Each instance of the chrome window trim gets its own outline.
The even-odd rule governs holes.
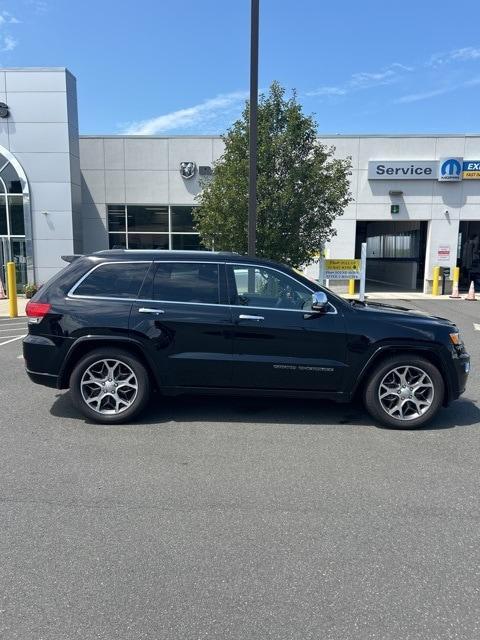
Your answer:
[[[95,265],[77,281],[67,293],[67,297],[74,298],[85,299],[83,298],[92,299],[115,300],[136,301],[137,299],[108,296],[76,295],[75,291],[86,278],[97,269],[106,265],[121,264],[119,265],[128,264],[152,264],[153,260],[133,260],[129,261],[106,261]]]
[[[285,276],[291,279],[295,282],[303,287],[312,294],[316,292],[303,283],[299,282],[296,278],[285,272],[269,265],[265,266],[248,263],[227,262],[226,265],[234,267],[236,266],[269,269]],[[293,311],[305,314],[310,312],[308,310],[290,309],[276,308],[245,305],[229,305],[238,308],[265,309],[284,311]],[[338,314],[337,308],[329,301],[329,304],[333,311],[329,311],[322,315],[334,315]]]
[[[313,313],[308,310],[276,308],[277,307],[268,307],[214,303],[187,302],[168,300],[141,298],[125,298],[110,296],[77,295],[74,293],[77,287],[95,270],[104,265],[119,264],[147,264],[172,263],[201,264],[234,265],[238,266],[270,269],[288,277],[302,286],[311,293],[315,292],[292,276],[280,270],[270,266],[266,266],[244,263],[234,263],[210,260],[206,261],[200,260],[159,260],[154,258],[153,260],[106,261],[95,265],[74,284],[67,294],[68,298],[102,300],[112,300],[139,303],[144,302],[164,304],[176,304],[202,306],[225,307],[237,309],[257,309],[273,311],[283,311],[306,314]],[[322,315],[338,315],[337,309],[330,301],[329,304],[333,311],[329,311]],[[139,251],[148,252],[148,250],[129,250],[132,251]]]

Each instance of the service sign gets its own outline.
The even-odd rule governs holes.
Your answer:
[[[438,166],[438,162],[434,160],[430,161],[390,161],[377,160],[368,162],[368,180],[428,180],[437,179]]]
[[[361,269],[361,259],[325,259],[325,272],[324,277],[328,280],[359,279],[360,279]]]

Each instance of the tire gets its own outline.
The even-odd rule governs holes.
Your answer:
[[[380,363],[370,375],[364,393],[364,402],[367,410],[373,418],[386,427],[400,429],[412,429],[421,427],[431,420],[435,415],[443,402],[445,388],[442,376],[438,369],[430,362],[420,356],[414,355],[403,354],[390,357]]]
[[[150,382],[148,373],[142,362],[135,356],[125,351],[110,347],[95,349],[79,360],[74,369],[70,378],[70,391],[72,400],[77,409],[86,417],[96,422],[104,424],[118,424],[134,419],[145,407],[150,397]]]

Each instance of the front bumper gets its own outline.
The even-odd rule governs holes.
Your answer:
[[[460,355],[454,359],[454,365],[456,376],[457,388],[452,399],[456,399],[465,391],[468,378],[470,370],[470,357],[468,353],[464,352]]]

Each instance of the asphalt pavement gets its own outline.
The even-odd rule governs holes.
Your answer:
[[[474,360],[466,395],[441,412],[433,425],[418,431],[392,431],[375,426],[360,404],[342,406],[320,401],[216,398],[176,398],[153,402],[143,419],[135,425],[99,426],[84,421],[71,406],[67,393],[33,385],[24,374],[20,340],[0,339],[0,496],[1,585],[0,638],[7,640],[153,640],[174,639],[411,640],[476,639],[480,637],[480,407],[480,330],[480,303],[416,301],[414,306],[456,320]],[[8,319],[0,320],[0,336],[9,334]],[[14,338],[24,333],[25,319],[17,321]]]

